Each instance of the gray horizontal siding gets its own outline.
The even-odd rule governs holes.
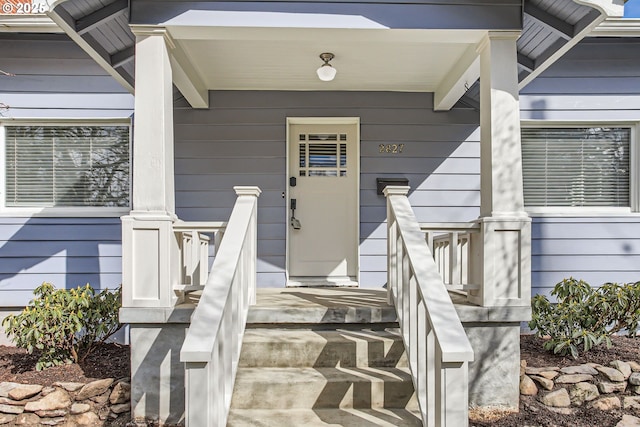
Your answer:
[[[133,96],[125,91],[70,39],[61,35],[33,35],[0,33],[0,56],[3,70],[17,75],[0,77],[0,101],[10,106],[0,119],[79,119],[128,118],[133,114]],[[119,218],[21,218],[1,217],[0,222],[0,306],[23,306],[33,297],[32,290],[46,280],[59,288],[68,288],[87,283],[98,289],[117,287],[121,282],[121,227]]]
[[[3,116],[10,118],[24,118],[29,119],[46,118],[81,119],[120,118],[131,117],[133,110],[133,96],[124,89],[72,41],[63,35],[29,35],[0,33],[0,58],[2,58],[2,70],[16,75],[10,77],[4,76],[0,80],[0,101],[11,107]]]
[[[640,57],[637,53],[640,48],[640,40],[632,38],[586,38],[525,88],[521,95],[521,119],[572,120],[592,120],[596,121],[615,120],[637,120],[640,107]]]
[[[221,91],[210,93],[210,110],[194,110],[178,107],[175,111],[176,200],[178,215],[185,220],[210,220],[227,219],[236,197],[232,190],[233,185],[257,185],[264,191],[258,202],[258,266],[260,286],[282,286],[285,280],[286,232],[288,214],[282,194],[286,189],[286,117],[359,117],[361,122],[360,258],[362,286],[381,287],[387,279],[383,266],[375,262],[386,255],[386,232],[383,224],[386,218],[385,198],[376,194],[376,177],[408,177],[412,190],[410,197],[420,221],[468,221],[477,217],[479,204],[479,149],[478,113],[464,109],[433,113],[431,94],[416,93],[360,92],[270,92]],[[379,153],[379,144],[405,143],[402,154]]]
[[[587,121],[605,123],[609,120],[624,120],[637,121],[640,108],[640,57],[637,53],[640,48],[640,40],[629,38],[586,38],[523,90],[521,97],[521,115],[522,119],[565,120],[570,122]],[[606,282],[627,282],[640,280],[640,215],[610,217],[539,217],[533,219],[532,262],[532,285],[534,293],[549,294],[554,285],[563,279],[571,276],[582,279],[594,286],[598,286]]]
[[[95,289],[116,288],[121,282],[121,224],[119,218],[0,218],[0,306],[16,306],[25,305],[32,297],[32,290],[46,280],[59,288],[69,288],[90,283]]]

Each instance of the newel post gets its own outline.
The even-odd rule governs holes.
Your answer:
[[[250,306],[256,304],[257,280],[257,199],[261,193],[260,187],[254,186],[235,186],[234,190],[239,198],[250,198],[251,202],[251,218],[247,232],[246,249],[247,260],[248,286],[248,302]]]
[[[399,277],[401,273],[401,254],[398,254],[398,233],[396,220],[392,205],[395,199],[399,197],[406,197],[410,189],[408,186],[388,186],[384,188],[383,193],[387,199],[387,290],[387,299],[389,304],[393,304],[393,291],[398,292],[400,288]]]
[[[480,233],[472,235],[472,247],[476,248],[472,262],[473,281],[481,284],[480,289],[468,291],[468,298],[472,303],[483,306],[530,306],[530,292],[531,222],[524,209],[519,103],[516,42],[520,32],[489,32],[478,48],[481,64],[480,118],[481,126],[481,215],[477,221],[480,225]]]

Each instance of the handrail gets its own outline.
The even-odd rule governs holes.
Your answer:
[[[473,351],[450,297],[439,273],[407,197],[409,187],[387,186],[384,191],[387,201],[388,257],[388,298],[396,307],[402,335],[407,352],[412,376],[422,415],[424,426],[436,426],[459,427],[468,425],[468,362],[473,361]]]
[[[249,305],[254,304],[256,296],[257,198],[261,191],[256,187],[233,187],[238,196],[226,229],[226,237],[222,241],[199,302],[192,316],[191,323],[180,353],[181,362],[185,362],[186,427],[205,427],[226,425]]]

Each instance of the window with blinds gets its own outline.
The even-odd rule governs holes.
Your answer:
[[[577,128],[526,128],[522,127],[522,156],[525,206],[534,207],[560,206],[565,207],[630,207],[630,128],[587,127]]]
[[[65,126],[30,125],[26,126],[5,126],[5,207],[128,207],[130,203],[130,161],[129,126],[97,126],[91,125]]]

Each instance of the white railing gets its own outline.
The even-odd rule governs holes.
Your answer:
[[[185,385],[186,399],[185,418],[187,427],[209,427],[226,425],[249,305],[256,303],[257,199],[261,191],[256,187],[234,187],[238,196],[221,243],[199,302],[192,316],[191,323],[181,350],[181,361],[185,363]]]
[[[395,304],[402,335],[407,352],[412,376],[421,412],[424,426],[464,427],[468,425],[468,363],[473,360],[473,351],[444,283],[439,273],[407,197],[409,187],[388,186],[385,190],[387,201],[388,249],[388,292],[390,303]]]
[[[209,251],[211,238],[206,234],[213,234],[214,238],[214,252],[218,250],[228,222],[190,222],[178,221],[173,224],[173,229],[178,240],[178,244],[180,255],[180,282],[174,286],[174,291],[179,299],[178,303],[183,300],[186,293],[193,291],[202,290],[209,276]]]
[[[476,223],[420,223],[420,228],[424,232],[428,247],[431,249],[438,270],[445,284],[449,290],[460,290],[465,291],[479,288],[479,283],[473,283],[472,256],[474,249],[472,235],[480,232],[480,225]]]

